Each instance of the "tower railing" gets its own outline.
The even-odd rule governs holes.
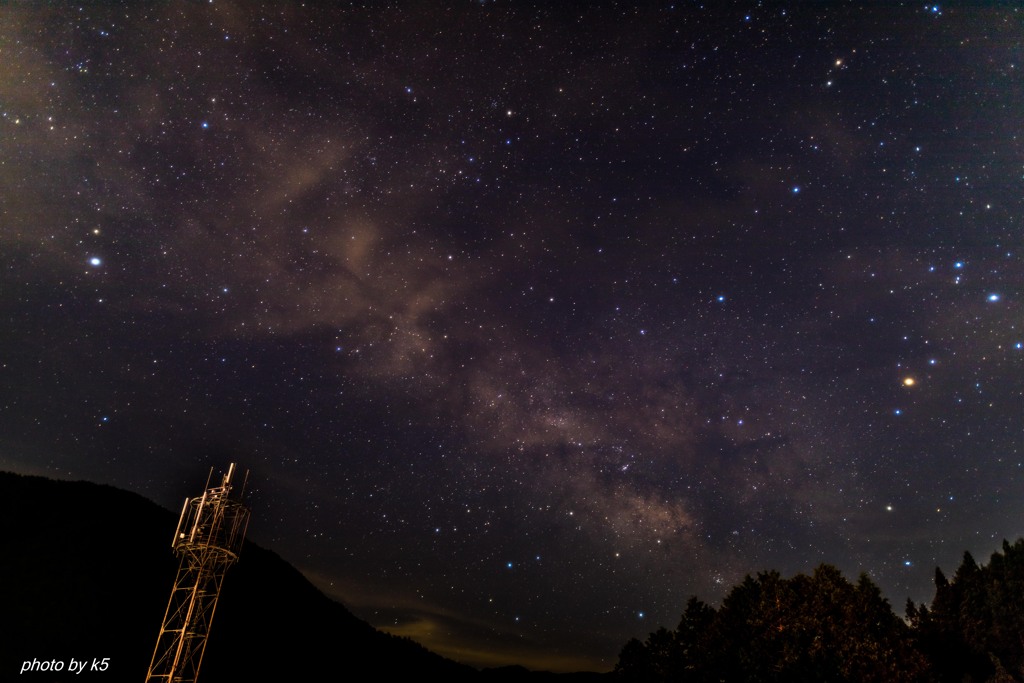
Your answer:
[[[227,569],[237,561],[243,544],[250,512],[243,502],[245,479],[239,493],[233,496],[232,478],[236,467],[232,462],[219,487],[211,487],[209,478],[203,496],[185,500],[172,543],[175,554],[181,558],[147,675],[146,682],[194,683],[198,675],[208,636]]]

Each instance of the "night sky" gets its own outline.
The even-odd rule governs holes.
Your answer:
[[[1024,532],[1024,16],[1016,5],[620,3],[428,2],[311,5],[214,1],[178,3],[7,4],[0,16],[0,469],[106,483],[136,491],[174,510],[231,460],[251,470],[252,539],[278,553],[369,622],[470,664],[608,670],[626,639],[675,623],[692,593],[714,604],[745,574],[773,567],[788,576],[830,562],[851,578],[867,571],[901,614],[906,599],[931,600],[934,567],[953,571],[965,549],[982,558]]]

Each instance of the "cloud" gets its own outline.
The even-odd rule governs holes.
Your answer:
[[[479,668],[518,665],[536,670],[563,672],[607,669],[609,663],[578,654],[579,647],[566,648],[558,642],[553,642],[530,635],[533,627],[512,617],[483,618],[430,602],[417,593],[403,593],[400,586],[387,582],[382,585],[373,582],[348,580],[342,585],[338,585],[336,576],[305,570],[304,574],[328,595],[364,615],[370,615],[369,620],[375,627],[397,636],[410,638],[441,655]],[[577,646],[594,637],[588,634],[579,634]],[[607,648],[603,645],[593,650],[602,650]]]

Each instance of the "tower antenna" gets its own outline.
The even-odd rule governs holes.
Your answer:
[[[231,463],[219,486],[210,487],[213,471],[211,467],[206,489],[200,497],[185,500],[172,545],[174,551],[181,559],[147,675],[146,682],[179,683],[194,683],[197,678],[226,570],[237,561],[244,539],[251,511],[241,502],[248,476],[246,471],[241,491],[232,497],[232,478],[235,472],[235,464]]]

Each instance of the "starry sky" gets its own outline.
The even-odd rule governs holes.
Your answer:
[[[930,600],[933,568],[955,569],[965,549],[982,558],[1024,531],[1024,243],[1024,13],[1012,3],[959,7],[918,3],[455,2],[266,4],[215,2],[7,4],[0,15],[0,468],[134,490],[174,510],[231,460],[251,470],[252,539],[274,550],[369,622],[476,666],[515,663],[556,670],[611,669],[625,640],[676,622],[690,594],[715,603],[746,574],[773,567],[787,576],[830,561],[850,577],[867,571],[900,613],[907,598]]]

